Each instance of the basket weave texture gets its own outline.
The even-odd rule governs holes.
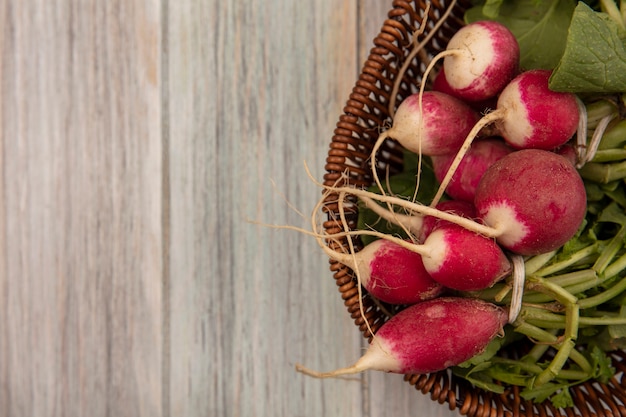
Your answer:
[[[326,160],[324,182],[327,186],[349,184],[358,187],[369,187],[373,182],[369,160],[371,151],[382,127],[389,126],[391,119],[388,108],[396,77],[411,49],[412,38],[420,26],[427,7],[424,0],[405,1],[395,0],[379,33],[373,41],[373,46],[336,125]],[[495,394],[474,387],[466,381],[446,371],[422,375],[405,375],[404,379],[415,388],[441,404],[447,403],[450,409],[471,417],[528,416],[626,416],[626,353],[619,351],[611,354],[617,373],[607,384],[588,382],[569,388],[576,405],[568,408],[555,408],[548,402],[538,404],[521,399],[519,387],[508,387],[503,394]],[[364,293],[363,304],[365,314],[361,314],[356,277],[351,269],[330,259],[330,268],[348,312],[365,338],[371,340],[370,327],[374,333],[389,318],[384,309],[392,311],[398,307],[384,306]],[[449,39],[463,24],[463,13],[470,5],[469,0],[459,0],[443,23],[433,32],[438,19],[443,16],[450,5],[449,1],[431,0],[425,30],[420,36],[420,40],[430,37],[424,49],[430,58],[444,49]],[[406,69],[396,99],[396,104],[416,91],[426,66],[418,54]],[[396,173],[402,170],[402,148],[391,140],[387,140],[377,156],[380,172]],[[326,233],[332,234],[344,231],[339,214],[337,195],[329,195],[324,208],[328,216],[323,225]],[[344,209],[349,230],[356,230],[358,208],[356,204]],[[329,242],[330,246],[338,250],[348,250],[347,240]],[[356,251],[363,246],[356,240]],[[514,356],[520,352],[509,352]]]

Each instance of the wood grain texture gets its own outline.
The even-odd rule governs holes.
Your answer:
[[[340,366],[358,357],[360,341],[333,285],[327,261],[311,237],[252,224],[248,220],[308,227],[308,223],[289,208],[287,201],[308,214],[321,193],[306,177],[303,161],[307,161],[319,179],[335,122],[354,80],[357,66],[354,52],[356,44],[356,2],[331,0],[310,2],[256,1],[242,3],[181,1],[169,7],[168,60],[171,197],[171,370],[170,415],[276,416],[360,415],[362,386],[356,382],[314,380],[294,372],[296,361],[317,368]]]
[[[248,2],[208,0],[66,0],[61,2],[8,0],[0,4],[0,416],[22,417],[135,416],[273,416],[448,416],[451,412],[416,391],[397,375],[366,373],[349,380],[316,380],[294,372],[296,361],[321,371],[343,366],[355,361],[366,345],[346,312],[324,256],[309,235],[257,225],[253,221],[309,228],[308,215],[321,192],[305,175],[304,160],[319,180],[335,124],[392,0],[253,0]]]
[[[0,89],[2,166],[0,186],[2,199],[0,271],[2,275],[0,358],[0,414],[4,416],[161,416],[162,274],[160,89],[160,9],[158,1],[119,1],[93,2],[77,1],[3,1],[0,24],[2,69]]]

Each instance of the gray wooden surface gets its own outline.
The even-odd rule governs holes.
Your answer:
[[[391,1],[379,0],[244,1],[190,0],[2,0],[0,10],[0,415],[13,417],[130,416],[451,416],[447,406],[434,403],[395,375],[365,373],[356,381],[311,379],[293,371],[296,361],[324,371],[354,362],[365,345],[341,303],[326,260],[309,236],[254,225],[249,220],[304,226],[308,224],[287,202],[308,215],[320,192],[304,175],[304,160],[319,179],[335,123]]]

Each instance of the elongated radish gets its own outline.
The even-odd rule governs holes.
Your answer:
[[[574,236],[583,221],[586,211],[586,193],[582,179],[569,160],[552,152],[532,149],[515,151],[494,163],[483,176],[476,191],[475,204],[479,216],[485,224],[499,230],[498,242],[512,251],[522,255],[533,255],[548,252],[558,248]]]
[[[328,372],[316,372],[297,364],[297,370],[310,376],[321,378],[326,378],[357,373],[368,370],[409,374],[422,374],[439,371],[459,364],[483,352],[489,342],[503,332],[503,327],[507,322],[507,314],[505,310],[493,304],[477,299],[450,297],[441,297],[411,306],[401,311],[380,327],[365,354],[352,366]]]
[[[451,197],[455,199],[473,202],[476,189],[481,178],[484,173],[493,163],[512,152],[512,148],[505,144],[500,138],[490,137],[474,142],[460,163],[455,173],[452,177],[446,189],[446,193]],[[436,177],[439,182],[443,181],[457,153],[455,153],[431,157],[434,172]]]
[[[440,199],[473,141],[480,131],[488,125],[495,123],[498,134],[511,146],[517,149],[537,149],[552,150],[568,142],[577,130],[579,117],[579,112],[576,96],[570,93],[552,92],[548,86],[548,81],[551,74],[550,70],[532,70],[521,73],[506,86],[499,96],[496,110],[487,114],[477,123],[469,134],[458,152],[440,186],[434,199],[434,203]]]
[[[507,27],[495,21],[484,20],[469,24],[457,31],[447,44],[443,65],[443,69],[449,94],[466,101],[482,101],[495,96],[519,73],[519,46],[515,37]]]
[[[430,277],[424,267],[421,255],[388,240],[380,239],[374,241],[355,254],[337,252],[327,247],[323,250],[332,258],[342,263],[358,273],[363,287],[372,295],[382,301],[392,304],[412,304],[434,298],[443,293],[444,287]]]

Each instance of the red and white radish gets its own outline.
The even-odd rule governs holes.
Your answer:
[[[518,42],[515,37],[507,27],[496,21],[483,20],[469,24],[458,30],[450,40],[444,53],[443,72],[439,75],[445,78],[445,91],[454,96],[463,100],[472,102],[483,101],[495,96],[519,73],[519,63],[520,55]]]
[[[507,322],[507,314],[504,309],[495,305],[478,299],[450,297],[442,297],[411,306],[398,313],[380,327],[364,355],[351,366],[328,372],[318,372],[296,365],[297,370],[310,376],[321,378],[335,377],[370,370],[408,374],[424,374],[439,371],[459,364],[483,352],[492,339],[503,333],[503,327]]]
[[[469,134],[458,152],[440,186],[434,200],[436,202],[440,199],[462,160],[480,131],[489,124],[495,123],[498,135],[503,137],[506,143],[517,149],[537,149],[552,150],[568,142],[577,130],[579,118],[579,111],[576,97],[573,93],[554,92],[549,89],[548,81],[551,74],[551,70],[531,70],[522,73],[513,79],[504,89],[499,96],[496,110],[487,114],[477,123]]]
[[[422,283],[426,279],[421,277],[421,267],[418,263],[423,263],[424,271],[435,281],[451,289],[469,291],[481,290],[490,287],[510,272],[511,267],[507,257],[494,240],[464,228],[453,225],[447,226],[440,224],[428,235],[423,244],[416,244],[386,235],[382,240],[389,240],[389,243],[378,243],[374,248],[368,249],[372,244],[368,245],[361,251],[351,254],[336,252],[329,248],[324,248],[325,252],[332,258],[354,269],[358,269],[357,274],[361,276],[361,280],[371,286],[372,276],[376,276],[376,281],[387,290],[386,297],[399,297],[404,296],[402,292],[404,287],[414,288],[408,283],[419,282],[420,293],[424,291]],[[386,255],[394,245],[404,247],[406,251],[394,248],[393,257]],[[396,263],[411,264],[410,270],[406,270]],[[413,260],[417,254],[421,255],[421,262]],[[418,291],[412,291],[410,296],[419,295]],[[390,274],[389,278],[384,274]]]
[[[421,104],[419,94],[410,95],[400,104],[395,114],[392,127],[380,135],[378,143],[389,137],[394,139],[406,149],[419,154],[428,155],[439,155],[457,151],[472,128],[479,119],[478,113],[460,100],[443,93],[428,91],[423,94]]]
[[[481,178],[485,171],[495,162],[510,153],[513,150],[499,138],[489,137],[474,142],[459,165],[446,188],[446,193],[454,199],[473,202],[476,189]],[[439,182],[443,181],[457,153],[450,154],[431,157],[435,176]]]
[[[517,149],[523,149],[532,148],[550,150],[554,149],[566,143],[576,132],[579,120],[579,110],[575,94],[549,90],[548,83],[552,71],[548,70],[531,70],[523,73],[518,76],[503,90],[498,99],[497,109],[494,113],[499,114],[496,122],[498,130],[508,144]]]
[[[557,249],[573,237],[582,223],[586,212],[586,191],[581,177],[568,159],[549,151],[529,149],[514,152],[494,163],[483,176],[476,191],[475,204],[479,216],[485,224],[499,231],[497,238],[499,243],[514,252],[523,255],[536,255]]]
[[[494,239],[489,239],[451,223],[447,223],[437,227],[426,239],[425,244],[437,249],[430,252],[429,256],[422,257],[426,269],[432,278],[447,288],[462,291],[478,291],[488,288],[509,274],[512,269],[511,263]]]
[[[325,252],[332,258],[349,267],[358,274],[361,284],[371,295],[380,300],[392,304],[413,304],[437,297],[443,293],[444,287],[432,278],[425,269],[420,255],[394,242],[384,239],[379,239],[372,242],[355,254],[340,253],[324,246]]]

